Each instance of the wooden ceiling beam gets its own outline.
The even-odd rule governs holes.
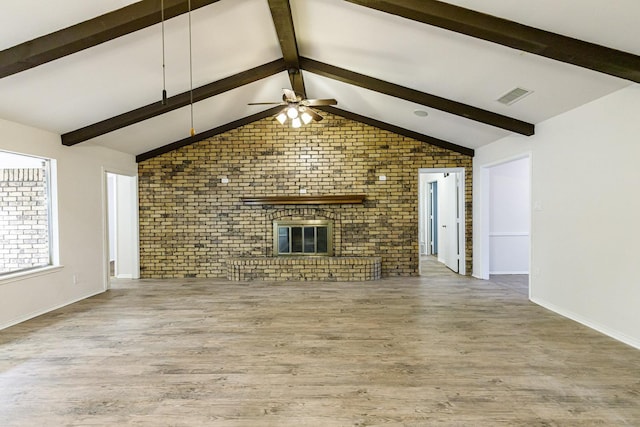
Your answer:
[[[450,100],[391,83],[307,58],[301,56],[300,63],[303,70],[326,77],[395,97],[460,116],[472,120],[528,136],[533,135],[535,131],[534,125],[526,122],[458,102]]]
[[[289,71],[289,76],[293,90],[299,95],[306,99],[306,93],[302,74],[300,71],[299,57],[295,31],[290,5],[288,0],[268,0],[271,13],[285,62]]]
[[[535,28],[501,18],[435,0],[347,0],[349,2],[430,25],[460,33],[516,49],[636,82],[640,82],[640,56]]]
[[[0,78],[9,76],[97,45],[145,28],[161,22],[161,0],[143,0],[120,9],[20,44],[4,50],[0,52]],[[164,0],[164,8],[165,20],[175,17],[188,11],[188,0]],[[220,0],[191,0],[191,9],[194,10],[214,3]]]
[[[141,154],[136,156],[136,162],[138,163],[178,149],[185,146],[190,145],[203,140],[246,125],[265,118],[274,116],[283,109],[280,105],[266,110],[240,119],[226,124],[197,134]]]
[[[341,117],[381,129],[385,130],[426,143],[471,157],[475,156],[473,149],[462,146],[443,140],[420,133],[403,128],[384,122],[334,107],[327,106],[315,107],[321,110]]]
[[[101,135],[148,119],[188,105],[191,101],[190,92],[189,91],[167,98],[166,105],[159,101],[84,127],[61,135],[63,145],[70,146],[83,142]],[[283,71],[287,69],[283,60],[280,59],[194,89],[193,94],[193,101],[197,102],[273,75]]]

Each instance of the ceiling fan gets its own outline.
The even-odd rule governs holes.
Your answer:
[[[249,103],[249,105],[281,105],[285,107],[276,115],[275,120],[284,125],[289,119],[293,128],[301,127],[303,123],[308,125],[312,120],[320,121],[324,118],[310,107],[336,105],[337,101],[334,99],[304,99],[298,95],[293,90],[287,89],[283,89],[282,102],[269,102]]]

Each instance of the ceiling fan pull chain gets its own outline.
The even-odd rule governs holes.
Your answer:
[[[164,0],[161,0],[161,21],[162,43],[162,77],[163,81],[162,100],[162,105],[167,105],[166,77],[166,73],[165,50],[165,27],[164,23],[165,19],[164,12]]]

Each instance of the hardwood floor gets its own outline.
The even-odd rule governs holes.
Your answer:
[[[428,264],[421,278],[395,278],[363,283],[237,282],[192,279],[161,281],[148,280],[115,282],[111,291],[0,332],[0,426],[8,426],[395,426],[591,426],[640,426],[640,352],[528,302],[522,291],[505,284],[457,276],[437,264]]]

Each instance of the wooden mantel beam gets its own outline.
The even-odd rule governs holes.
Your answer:
[[[244,197],[240,198],[242,202],[247,205],[289,205],[293,204],[298,205],[313,205],[336,204],[362,204],[365,199],[365,195],[361,194],[354,194],[352,195],[302,195],[288,196],[284,195],[278,196],[264,196]]]

